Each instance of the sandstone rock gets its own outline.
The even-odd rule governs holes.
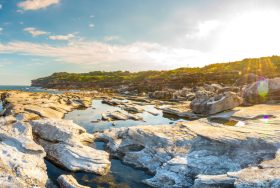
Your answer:
[[[144,109],[138,106],[134,105],[126,105],[123,107],[123,111],[124,110],[129,112],[140,113],[144,112]]]
[[[172,90],[167,90],[165,91],[159,91],[151,92],[148,94],[151,99],[167,100],[169,100],[173,98],[173,95],[174,91]]]
[[[84,94],[61,94],[35,93],[31,93],[19,91],[9,91],[1,94],[1,96],[3,103],[4,110],[3,114],[7,116],[8,115],[20,116],[22,121],[27,121],[35,119],[46,118],[63,118],[64,114],[76,108],[87,107],[91,106],[91,98],[82,96]]]
[[[117,120],[126,120],[130,119],[138,121],[138,120],[142,120],[142,117],[139,116],[135,114],[125,113],[121,111],[116,111],[112,112],[108,112],[107,114],[100,114],[102,115],[102,119],[106,121]]]
[[[236,179],[234,178],[229,177],[225,174],[221,174],[223,175],[200,175],[196,177],[193,188],[222,188],[233,187],[234,183]]]
[[[72,144],[71,142],[75,141],[74,142],[73,144],[78,141],[87,141],[91,142],[93,141],[93,137],[89,134],[87,134],[85,129],[74,123],[70,120],[52,119],[46,119],[42,120],[38,120],[32,121],[30,122],[33,128],[33,131],[35,135],[37,135],[42,139],[52,142],[56,143],[59,142],[64,142]]]
[[[54,143],[56,144],[39,139],[38,141],[44,148],[47,154],[47,158],[54,163],[67,169],[73,172],[82,171],[88,172],[92,172],[96,174],[103,175],[107,174],[109,172],[110,168],[109,154],[106,152],[101,150],[97,150],[88,146],[80,145],[74,145],[72,146],[68,144],[60,143]]]
[[[223,111],[232,109],[242,104],[242,98],[240,97],[236,94],[232,92],[225,92],[225,93],[217,95],[214,97],[209,98],[208,96],[204,94],[204,95],[199,93],[196,98],[191,102],[190,106],[193,112],[198,114],[209,115],[218,113]]]
[[[119,120],[127,120],[128,118],[129,117],[125,114],[119,111],[116,111],[112,112],[108,115],[114,119]]]
[[[114,106],[116,106],[122,104],[118,101],[116,101],[111,99],[105,98],[107,99],[103,99],[102,102],[102,103]]]
[[[111,154],[117,156],[124,162],[145,169],[154,174],[153,178],[143,181],[147,184],[154,187],[188,187],[202,185],[213,187],[217,185],[227,185],[232,188],[235,185],[244,185],[238,182],[243,182],[242,178],[246,177],[246,172],[253,178],[253,173],[246,169],[253,166],[258,167],[262,161],[270,161],[261,164],[263,168],[270,168],[265,172],[264,180],[269,180],[270,183],[264,185],[277,185],[278,175],[275,171],[278,166],[276,161],[278,161],[275,156],[280,146],[280,136],[278,133],[280,130],[280,118],[274,121],[263,124],[260,119],[244,121],[245,125],[241,127],[227,126],[217,123],[211,122],[206,119],[202,119],[186,123],[182,123],[172,126],[168,125],[152,126],[141,126],[108,130],[101,133],[96,133],[95,137],[108,142],[107,146],[110,150]],[[235,172],[238,174],[230,174],[230,172]],[[257,180],[261,180],[261,178],[255,178]],[[242,173],[244,169],[244,176]]]
[[[280,187],[280,150],[278,150],[274,158],[270,160],[265,160],[258,165],[259,166],[250,167],[240,170],[242,171],[228,173],[228,176],[237,180],[234,183],[235,187],[241,188],[254,187],[264,187],[275,188]]]
[[[82,143],[89,142],[89,143],[93,142],[93,137],[86,133],[85,129],[75,124],[71,121],[55,119],[45,119],[43,120],[37,120],[31,122],[33,129],[34,134],[37,136],[37,140],[39,144],[43,146],[47,154],[47,158],[51,161],[72,171],[80,171],[93,172],[97,174],[103,175],[107,174],[110,168],[109,154],[106,152],[101,150],[97,150]]]
[[[280,78],[274,78],[272,79],[262,79],[249,85],[243,89],[243,97],[247,103],[254,104],[262,103],[270,101],[274,101],[279,102],[280,100]]]
[[[48,178],[46,170],[46,166],[44,162],[45,153],[43,148],[39,145],[34,142],[32,134],[31,127],[28,123],[15,122],[13,117],[2,117],[0,120],[0,167],[0,183],[1,187],[45,187],[47,183]]]
[[[186,103],[175,105],[173,105],[162,108],[163,113],[174,115],[179,117],[192,119],[196,119],[199,117],[191,111],[190,106],[190,102],[184,102]]]
[[[57,180],[60,186],[60,188],[89,188],[88,186],[84,186],[80,185],[72,175],[60,175]]]

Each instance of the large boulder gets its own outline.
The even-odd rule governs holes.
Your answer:
[[[254,104],[262,103],[270,101],[280,101],[280,78],[275,78],[271,79],[262,79],[249,85],[243,89],[242,93],[243,97],[247,103]]]
[[[195,99],[192,101],[190,106],[193,112],[198,114],[209,115],[215,114],[223,111],[232,109],[242,104],[242,98],[237,95],[236,93],[232,92],[227,92],[217,95],[213,97],[209,97],[209,95],[198,92]]]

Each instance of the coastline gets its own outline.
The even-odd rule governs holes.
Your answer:
[[[126,164],[142,169],[146,169],[153,177],[143,180],[145,184],[154,187],[182,187],[186,185],[194,187],[232,185],[244,186],[248,184],[258,186],[265,182],[269,184],[277,179],[280,168],[274,167],[278,162],[279,144],[280,106],[278,102],[267,104],[253,104],[247,107],[241,105],[241,101],[254,102],[252,97],[242,95],[243,99],[236,93],[217,85],[207,85],[197,91],[191,101],[185,101],[183,106],[181,100],[168,100],[152,99],[148,96],[123,96],[94,92],[70,92],[55,94],[43,92],[1,91],[4,104],[4,117],[0,117],[2,125],[1,130],[6,137],[0,138],[10,142],[11,138],[22,144],[25,149],[16,154],[33,157],[39,163],[40,175],[45,178],[31,177],[32,183],[43,187],[48,184],[48,178],[44,160],[45,156],[50,161],[71,171],[80,171],[91,172],[103,176],[108,173],[110,166],[110,156],[116,157]],[[102,114],[102,119],[97,121],[106,121],[105,118],[110,118],[113,123],[110,127],[92,134],[80,125],[68,120],[62,119],[66,113],[82,107],[85,109],[101,107],[92,106],[92,99],[100,99],[114,110],[106,114]],[[141,114],[143,105],[154,105],[157,110],[175,115],[179,117],[197,117],[186,122],[177,122],[173,124],[141,125],[124,127],[120,127],[113,122],[119,120],[128,121],[128,118],[136,118],[132,111]],[[22,130],[29,130],[23,138],[15,135],[9,127],[13,129],[20,125],[26,128]],[[88,145],[97,142],[103,141],[107,149],[100,151]],[[70,157],[72,152],[86,158],[88,165],[92,167],[83,166],[84,162]],[[184,95],[192,90],[185,89],[176,91],[176,95]],[[72,182],[73,177],[63,176],[58,181]],[[252,89],[258,83],[253,82],[247,89]],[[271,84],[278,83],[278,79],[270,79]],[[27,172],[29,167],[24,164],[20,164]],[[156,93],[151,97],[159,97],[163,93]],[[24,176],[20,181],[24,188],[25,181]],[[37,155],[27,152],[30,150],[34,151]],[[72,164],[78,165],[78,169],[74,168]],[[155,113],[151,112],[152,116],[157,117]],[[5,158],[6,162],[10,162],[8,158]],[[128,110],[122,112],[118,109]],[[210,105],[205,109],[205,104]],[[16,143],[13,147],[19,147]],[[265,174],[262,178],[259,174]],[[204,104],[205,100],[210,101]],[[64,154],[69,153],[69,157]]]

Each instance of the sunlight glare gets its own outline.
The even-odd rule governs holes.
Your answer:
[[[235,59],[247,57],[265,56],[279,53],[280,34],[280,27],[279,23],[280,17],[280,12],[275,10],[256,10],[254,11],[250,11],[240,14],[239,14],[226,24],[225,28],[222,32],[220,39],[217,45],[217,50],[222,56],[226,57],[230,57]]]

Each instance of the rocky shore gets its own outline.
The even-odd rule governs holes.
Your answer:
[[[81,108],[86,108],[91,106],[91,97],[76,93],[55,95],[44,93],[32,93],[16,91],[1,92],[1,99],[3,102],[3,115],[0,119],[0,140],[0,148],[1,175],[0,182],[1,186],[8,187],[56,187],[49,179],[44,159],[46,158],[52,162],[71,171],[82,171],[91,172],[102,175],[108,173],[110,166],[109,156],[108,152],[97,150],[87,145],[93,141],[93,136],[89,134],[81,127],[75,124],[71,121],[62,120],[64,114],[74,109]],[[65,177],[59,180],[61,187],[69,187],[64,181],[71,181]]]
[[[161,100],[164,91],[151,93],[144,96],[124,96],[87,93],[67,93],[61,94],[33,93],[18,91],[0,91],[3,104],[3,110],[0,117],[0,175],[0,185],[6,187],[56,187],[47,175],[45,159],[62,168],[72,172],[88,172],[103,176],[108,173],[111,165],[110,156],[118,158],[126,164],[143,169],[152,174],[152,178],[144,180],[145,185],[155,187],[236,187],[240,188],[255,187],[280,187],[280,107],[278,95],[280,91],[279,77],[250,83],[238,88],[234,86],[222,86],[218,84],[205,85],[204,87],[186,88],[172,93],[172,98]],[[141,120],[140,114],[146,111],[141,105],[146,104],[153,104],[164,113],[175,115],[182,118],[189,118],[190,122],[182,122],[172,125],[144,125],[122,128],[114,128],[90,134],[82,127],[68,120],[63,120],[64,115],[72,110],[91,107],[92,99],[102,96],[104,103],[118,107],[122,110],[102,114],[103,121],[120,120]],[[77,182],[74,177],[68,174],[62,174],[57,181],[59,186],[63,188],[74,187],[85,187]],[[94,141],[102,141],[106,143],[106,151],[99,150],[91,146]],[[157,116],[156,112],[148,112]]]

